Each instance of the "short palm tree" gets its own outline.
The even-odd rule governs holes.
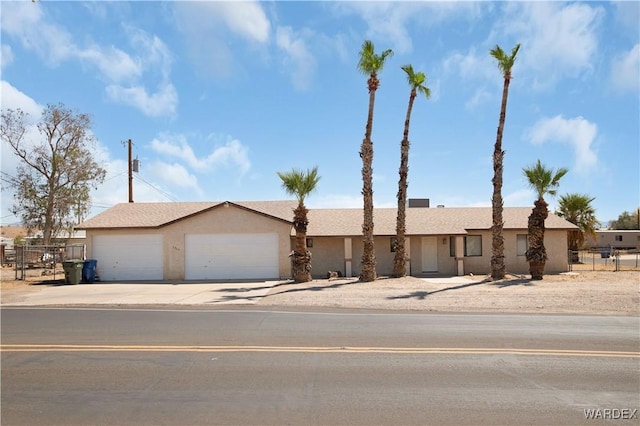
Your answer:
[[[405,242],[406,220],[406,210],[408,166],[408,161],[410,145],[409,136],[410,120],[414,101],[418,93],[424,94],[427,99],[431,97],[430,89],[426,86],[427,76],[422,72],[414,72],[412,65],[404,65],[402,68],[407,75],[407,80],[411,88],[404,127],[403,138],[401,142],[401,158],[399,172],[398,207],[396,230],[396,243],[393,270],[393,276],[398,277],[402,277],[406,275],[406,257]]]
[[[573,193],[564,195],[559,198],[559,208],[556,214],[579,227],[579,230],[573,230],[568,233],[568,247],[572,254],[572,262],[579,262],[578,251],[583,245],[588,235],[595,238],[596,234],[595,232],[599,223],[596,217],[595,210],[591,203],[596,199],[584,194]]]
[[[304,201],[309,194],[314,191],[320,179],[318,172],[318,168],[314,167],[313,169],[305,171],[294,169],[287,173],[276,172],[282,181],[282,186],[288,194],[293,195],[297,198],[298,205],[294,211],[293,224],[296,233],[294,250],[291,255],[292,259],[292,275],[295,282],[307,282],[312,280],[311,271],[311,252],[307,249],[306,237],[308,222],[308,210],[305,206]]]
[[[552,169],[548,169],[541,164],[539,159],[536,165],[524,168],[523,171],[531,188],[536,191],[538,199],[534,202],[534,207],[528,221],[528,242],[529,246],[526,252],[526,258],[530,266],[530,273],[533,280],[541,280],[543,277],[544,269],[547,258],[546,250],[544,244],[545,221],[548,216],[548,205],[544,198],[545,195],[555,196],[557,192],[556,189],[559,185],[559,181],[569,170],[565,168],[559,168],[556,172]]]
[[[503,224],[503,200],[502,196],[503,170],[503,164],[504,152],[502,149],[502,139],[504,126],[506,118],[506,111],[509,85],[511,78],[511,70],[515,62],[516,56],[521,44],[517,44],[508,56],[498,45],[489,52],[498,62],[498,66],[503,75],[504,79],[501,108],[496,140],[494,147],[493,160],[494,175],[492,181],[493,185],[492,208],[492,244],[491,273],[492,279],[496,280],[503,279],[505,275]]]
[[[358,64],[358,70],[368,77],[369,106],[365,134],[361,147],[360,154],[363,164],[362,168],[364,216],[363,223],[363,245],[362,268],[360,277],[361,281],[369,282],[376,280],[376,264],[373,234],[374,227],[373,218],[373,196],[372,181],[373,143],[371,139],[375,98],[375,93],[379,86],[378,72],[382,70],[386,59],[394,54],[390,48],[380,54],[376,54],[373,43],[367,39],[363,44],[360,53],[360,58]]]

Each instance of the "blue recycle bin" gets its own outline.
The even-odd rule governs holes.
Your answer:
[[[88,283],[93,283],[95,280],[97,263],[97,259],[85,259],[82,270],[82,278],[83,282]]]

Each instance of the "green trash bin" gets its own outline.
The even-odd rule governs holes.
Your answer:
[[[82,277],[82,273],[84,261],[80,259],[75,259],[73,260],[68,260],[62,262],[65,275],[65,282],[69,284],[80,284]]]

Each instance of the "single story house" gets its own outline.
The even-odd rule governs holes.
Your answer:
[[[590,249],[633,249],[640,249],[640,230],[620,230],[600,229],[595,232],[595,238],[589,236],[585,242],[585,248]]]
[[[121,203],[78,225],[76,229],[86,231],[87,257],[97,260],[97,275],[104,281],[129,280],[217,280],[240,279],[283,279],[291,276],[290,255],[295,237],[292,222],[296,201],[283,201],[136,203]],[[490,207],[462,208],[448,208],[408,207],[406,223],[407,272],[412,275],[434,274],[461,275],[470,273],[487,275],[490,271],[492,211]],[[308,244],[312,255],[313,277],[326,277],[327,271],[339,271],[346,277],[358,276],[361,270],[363,213],[361,209],[309,209]],[[527,245],[527,225],[531,207],[504,208],[505,265],[509,273],[528,274],[528,265],[525,256]],[[376,208],[374,212],[374,232],[378,275],[389,275],[392,271],[397,208]],[[547,274],[568,271],[567,232],[576,226],[551,213],[546,221],[545,246],[549,257],[546,267]]]

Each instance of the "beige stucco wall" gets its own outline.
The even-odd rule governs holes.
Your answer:
[[[344,273],[344,237],[314,237],[314,246],[311,250],[313,254],[313,274],[314,278],[326,277],[327,271],[339,270]],[[568,266],[566,230],[547,230],[545,236],[545,245],[548,256],[545,272],[550,273],[567,272]],[[507,272],[518,274],[529,274],[529,266],[524,255],[517,255],[517,234],[526,235],[526,230],[505,230],[503,234],[505,243],[505,264]],[[463,258],[464,274],[472,273],[476,275],[490,274],[491,244],[491,231],[471,231],[468,235],[482,235],[482,256],[468,256]],[[450,236],[446,235],[436,236],[438,263],[437,274],[446,275],[458,275],[458,264],[455,257],[450,255]],[[377,275],[386,277],[392,273],[394,253],[390,251],[390,236],[374,238],[377,264]],[[422,275],[422,236],[410,236],[409,243],[410,274],[415,275]],[[353,253],[352,264],[352,276],[357,277],[361,271],[361,261],[363,246],[361,236],[351,236]]]
[[[545,235],[545,247],[547,251],[548,259],[545,268],[545,273],[555,273],[566,272],[568,269],[568,263],[566,230],[546,230]],[[507,273],[524,274],[529,274],[529,266],[525,256],[517,254],[517,234],[527,235],[527,230],[506,230],[503,232],[504,240],[504,245],[505,265]],[[490,273],[490,266],[492,239],[490,231],[470,231],[468,235],[482,235],[482,256],[469,256],[464,258],[464,274],[472,273],[478,275]],[[449,257],[449,250],[447,242],[446,256]],[[439,262],[443,262],[443,258],[439,258]],[[443,273],[447,273],[443,268]]]
[[[312,274],[313,278],[326,278],[328,271],[340,271],[344,276],[345,272],[344,238],[340,237],[323,237],[325,238],[313,237],[313,247],[309,248],[312,254]],[[292,238],[291,244],[293,248],[294,242]]]
[[[290,237],[291,225],[283,221],[249,211],[231,205],[227,207],[221,206],[211,210],[157,229],[100,230],[87,230],[87,249],[88,257],[92,257],[92,236],[105,234],[112,235],[145,235],[162,233],[163,237],[163,264],[165,280],[183,280],[185,276],[185,234],[194,234],[277,233],[279,242],[278,246],[279,273],[281,278],[287,278],[291,276],[291,270],[289,256],[291,249]]]

